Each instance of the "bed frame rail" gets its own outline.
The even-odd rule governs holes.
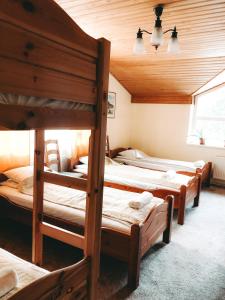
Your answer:
[[[54,109],[43,107],[28,107],[13,105],[6,105],[0,104],[0,130],[19,130],[42,129],[92,129],[95,127],[96,119],[96,113],[87,111],[81,111],[71,110]],[[1,82],[0,84],[0,93],[1,91]]]
[[[62,175],[57,174],[48,172],[43,172],[44,181],[50,183],[60,185],[65,187],[77,189],[83,191],[87,191],[87,180],[85,179],[76,178]]]
[[[82,300],[87,299],[88,295],[88,284],[87,279],[90,273],[90,264],[91,262],[89,258],[86,258],[78,263],[68,267],[52,272],[49,274],[32,283],[11,297],[10,299],[15,300],[23,300],[27,299],[32,300],[41,300],[54,299],[61,300],[66,299],[71,300],[75,299],[78,300]]]

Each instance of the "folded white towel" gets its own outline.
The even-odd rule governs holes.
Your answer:
[[[205,163],[203,160],[198,160],[200,161],[195,161],[194,164],[195,167],[199,167],[200,168],[204,167]]]
[[[130,200],[129,202],[129,206],[132,208],[136,209],[140,209],[146,205],[150,203],[153,198],[153,194],[149,192],[146,192],[146,191],[138,195],[136,199],[134,200]]]
[[[9,268],[2,268],[0,271],[0,297],[4,296],[6,294],[16,287],[18,283],[18,278],[16,273],[13,269]]]
[[[174,170],[167,170],[169,171],[165,172],[164,177],[168,179],[173,179],[176,175],[176,171]]]

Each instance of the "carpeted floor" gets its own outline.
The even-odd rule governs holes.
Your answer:
[[[102,257],[101,275],[99,287],[99,299],[113,299],[117,300],[121,299],[160,300],[220,300],[225,299],[225,189],[212,187],[203,191],[201,195],[200,208],[188,208],[186,211],[186,219],[184,227],[177,225],[175,218],[173,228],[172,241],[168,246],[159,241],[147,254],[142,261],[141,266],[140,287],[135,291],[130,294],[126,287],[127,265],[109,257]],[[31,244],[30,229],[14,223],[7,223],[5,222],[0,224],[0,246],[25,259],[30,260],[31,250]],[[44,267],[50,270],[71,264],[81,257],[81,252],[63,244],[46,238],[45,245],[46,258]]]

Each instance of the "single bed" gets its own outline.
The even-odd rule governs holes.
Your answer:
[[[208,186],[210,185],[210,181],[212,168],[212,163],[210,162],[199,161],[193,162],[189,162],[185,161],[164,159],[156,157],[150,156],[141,151],[135,149],[125,148],[116,148],[116,149],[109,151],[111,158],[120,163],[128,165],[136,166],[142,168],[163,171],[175,170],[178,173],[186,175],[197,174],[201,175],[201,184]]]
[[[169,243],[171,231],[171,222],[173,207],[173,198],[168,196],[166,201],[158,198],[153,198],[150,204],[139,210],[132,209],[126,204],[132,199],[139,196],[140,194],[132,192],[109,188],[105,187],[104,192],[102,228],[102,252],[113,256],[124,261],[128,262],[128,285],[133,288],[138,285],[139,275],[139,266],[141,258],[158,238],[162,233],[164,242]],[[84,228],[85,220],[85,193],[80,191],[47,183],[45,183],[44,206],[44,221],[48,222],[56,226],[60,226],[67,230],[71,230],[77,233],[82,233]],[[31,220],[31,214],[33,202],[33,198],[30,191],[25,191],[26,194],[19,192],[17,188],[3,185],[5,186],[0,186],[0,207],[1,217],[12,218],[23,223],[30,224]]]
[[[80,275],[80,278],[77,278],[77,272],[83,272],[83,274],[87,274],[88,268],[87,263],[88,259],[85,259],[78,263],[68,267],[53,272],[49,272],[46,270],[28,262],[12,254],[1,248],[0,249],[0,270],[7,268],[14,271],[17,276],[17,284],[7,293],[0,297],[1,300],[5,300],[9,299],[16,300],[23,300],[27,299],[31,300],[46,299],[56,299],[56,294],[58,299],[81,299],[85,299],[87,293],[84,276]]]
[[[163,198],[167,195],[172,195],[175,197],[174,208],[178,208],[178,224],[182,225],[184,224],[185,208],[188,202],[193,202],[195,207],[199,205],[200,187],[200,178],[199,174],[190,176],[174,173],[172,178],[170,178],[170,173],[166,178],[167,173],[159,171],[146,169],[133,166],[122,165],[107,159],[105,166],[105,172],[104,177],[106,186],[128,190],[136,192],[149,191],[157,197]],[[88,170],[86,157],[80,158],[82,164],[76,165],[75,171],[84,174],[84,178],[86,175]]]

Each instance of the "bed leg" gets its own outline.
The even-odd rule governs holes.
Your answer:
[[[171,239],[172,224],[173,214],[174,200],[174,196],[168,196],[167,195],[166,200],[168,203],[168,214],[167,219],[168,217],[167,223],[167,227],[165,231],[163,233],[163,242],[168,243],[166,244],[170,243]]]
[[[179,225],[183,225],[184,223],[185,213],[185,209],[186,193],[186,186],[181,186],[181,190],[179,191],[181,191],[179,204],[178,213],[178,223]]]
[[[209,187],[210,187],[210,183],[212,171],[212,162],[208,162],[209,167],[208,172],[208,176],[206,182],[206,186]]]
[[[130,247],[130,253],[128,259],[128,286],[131,290],[135,290],[138,287],[139,283],[140,268],[141,254],[141,236],[140,231],[141,229],[139,225],[135,224],[131,227]]]
[[[199,205],[200,196],[201,186],[202,182],[201,177],[200,175],[196,175],[198,178],[198,189],[196,197],[194,199],[193,207],[198,207]]]

